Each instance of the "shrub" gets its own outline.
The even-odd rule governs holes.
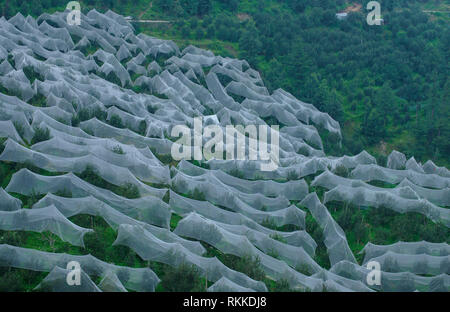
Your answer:
[[[277,228],[278,228],[273,219],[267,218],[261,223],[261,225],[270,229],[277,230]]]
[[[189,192],[188,194],[188,198],[189,197],[196,200],[202,201],[206,201],[206,199],[205,195],[200,189],[196,188],[195,188],[193,192]]]
[[[140,122],[139,127],[137,133],[143,136],[147,135],[146,134],[147,126],[147,124],[145,120],[144,120]]]
[[[46,97],[39,93],[35,95],[27,102],[31,105],[38,107],[46,107],[47,105],[46,100],[47,102]]]
[[[27,202],[27,206],[30,208],[40,200],[41,197],[42,199],[42,195],[37,194],[33,189],[32,192],[28,198]]]
[[[290,286],[288,281],[285,279],[281,279],[274,283],[270,290],[273,292],[292,292],[292,290]]]
[[[123,155],[124,154],[125,154],[122,148],[120,148],[122,147],[118,145],[114,147],[113,150],[114,153]]]
[[[261,268],[260,261],[259,257],[250,255],[245,256],[241,258],[234,256],[226,255],[226,259],[224,259],[224,264],[231,268],[235,270],[243,273],[255,280],[262,281],[266,276],[264,272]]]
[[[238,178],[243,179],[244,177],[244,176],[243,172],[235,168],[235,169],[230,170],[228,173],[233,176]]]
[[[23,71],[26,77],[27,77],[31,84],[37,79],[43,81],[45,81],[45,79],[41,74],[36,72],[33,67],[29,66],[27,66],[23,68]]]
[[[287,179],[291,181],[292,180],[297,180],[299,179],[299,175],[293,170],[292,170],[288,172]]]
[[[78,116],[80,120],[81,121],[85,121],[90,119],[91,118],[91,114],[89,110],[85,108],[81,109],[78,113]]]
[[[155,113],[158,109],[158,108],[154,106],[148,105],[147,107],[147,111],[152,114],[156,114]]]
[[[71,119],[71,125],[74,127],[78,127],[80,123],[80,119],[79,119],[78,115],[73,115]]]
[[[346,178],[348,177],[349,173],[348,169],[345,166],[341,165],[340,165],[335,168],[334,173],[339,176]]]
[[[69,190],[65,188],[61,190],[58,190],[58,191],[53,194],[60,197],[71,198],[72,198],[72,192]]]
[[[117,115],[112,115],[109,121],[109,124],[114,127],[119,128],[124,128],[124,126],[121,118]]]
[[[307,147],[305,146],[301,146],[297,152],[299,154],[306,156],[310,156],[310,153]]]
[[[50,139],[50,132],[48,128],[45,128],[37,127],[34,129],[35,133],[31,141],[31,145],[33,145],[40,142],[45,141]]]
[[[13,123],[17,132],[20,136],[22,139],[24,135],[24,129],[23,125],[20,124],[16,121],[13,122]]]
[[[107,117],[107,112],[103,111],[98,107],[94,109],[93,116],[97,118],[98,120],[105,121]]]
[[[2,274],[0,274],[0,292],[15,292],[23,290],[22,286],[22,282],[20,278],[17,273],[17,272],[12,271],[12,272],[7,271],[7,268],[3,269],[2,270]]]
[[[301,273],[305,275],[309,276],[313,274],[313,272],[310,267],[309,265],[303,263],[303,264],[299,265],[301,266],[296,267],[296,270]]]
[[[287,244],[287,242],[285,238],[279,234],[275,233],[276,234],[271,234],[270,237],[271,238],[280,242]]]
[[[158,154],[154,152],[153,153],[162,163],[166,165],[170,164],[174,161],[170,154]]]
[[[129,199],[135,199],[140,197],[140,193],[139,190],[136,185],[135,185],[131,183],[127,183],[118,189],[116,193],[119,195]]]
[[[5,144],[6,138],[0,138],[0,154],[2,153],[5,147],[4,142]]]
[[[104,187],[105,184],[102,178],[98,176],[98,175],[94,167],[93,167],[89,165],[85,167],[85,170],[78,176],[82,179],[88,182],[89,183],[99,187]]]
[[[165,291],[172,292],[196,292],[205,291],[206,285],[203,281],[198,270],[195,266],[183,263],[176,268],[169,268],[165,273],[161,281],[161,285]]]

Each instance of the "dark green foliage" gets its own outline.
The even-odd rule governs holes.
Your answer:
[[[161,99],[169,99],[169,97],[167,95],[158,93],[156,92],[154,92],[150,93],[156,97],[160,98]]]
[[[269,290],[272,292],[292,292],[292,290],[287,280],[283,279],[273,283],[273,287],[269,287]],[[270,286],[270,283],[269,284]]]
[[[273,230],[277,230],[278,227],[277,226],[273,220],[273,219],[268,218],[262,221],[264,222],[261,222],[261,225],[268,228]]]
[[[94,168],[90,166],[87,166],[84,171],[80,174],[79,175],[80,178],[96,186],[101,187],[102,187],[104,183],[103,179],[99,176]]]
[[[38,202],[38,201],[44,197],[44,195],[42,195],[38,194],[33,191],[31,195],[28,198],[26,205],[28,208],[32,208],[32,206]]]
[[[289,171],[287,177],[288,180],[290,181],[297,180],[299,179],[299,175],[293,170],[291,171]]]
[[[87,166],[85,170],[80,174],[78,176],[89,183],[94,185],[98,187],[107,189],[115,193],[120,196],[130,199],[140,198],[139,190],[136,185],[129,183],[123,184],[125,185],[119,186],[113,185],[101,178],[93,167]]]
[[[232,93],[228,94],[231,96],[231,99],[232,97],[234,101],[238,103],[242,103],[245,99],[245,97]]]
[[[97,107],[93,109],[82,108],[78,113],[72,117],[72,126],[76,127],[79,126],[79,123],[85,121],[89,120],[95,117],[96,118],[101,121],[106,121],[107,116],[107,112],[106,111],[102,111],[99,107]]]
[[[261,281],[265,279],[265,274],[260,265],[260,259],[256,256],[245,256],[240,258],[230,255],[226,255],[223,261],[227,266],[235,270],[243,273],[255,280]]]
[[[166,271],[161,281],[161,286],[165,291],[172,292],[197,292],[206,291],[206,282],[202,279],[198,270],[196,267],[188,264],[183,263],[175,268],[170,267]]]
[[[34,128],[34,130],[35,132],[30,144],[33,145],[37,143],[45,141],[50,139],[50,132],[48,128],[45,128],[38,127]]]
[[[119,195],[129,199],[135,199],[140,197],[139,189],[138,189],[136,185],[129,183],[127,183],[116,190],[116,193]]]
[[[252,278],[256,280],[262,281],[266,281],[266,277],[264,272],[261,267],[260,263],[260,259],[256,256],[252,256],[250,255],[242,257],[238,257],[234,255],[229,254],[225,254],[221,252],[215,248],[203,242],[202,244],[208,252],[203,256],[208,257],[216,257],[224,264],[228,267],[232,269],[243,273]]]
[[[182,218],[182,217],[174,213],[172,213],[170,223],[170,227],[171,231],[174,231],[178,224],[178,223]]]
[[[147,111],[152,114],[156,114],[155,113],[158,109],[158,108],[154,106],[148,105],[147,107]]]
[[[189,163],[190,161],[193,165],[206,169],[210,169],[209,163],[208,165],[206,162],[202,162],[195,160],[189,160]]]
[[[228,174],[237,178],[243,179],[244,177],[244,176],[243,172],[237,169],[233,169],[229,171]]]
[[[201,201],[205,201],[206,200],[205,195],[202,191],[197,188],[196,187],[192,193],[191,191],[186,195],[190,198]]]
[[[78,113],[78,117],[80,121],[84,121],[88,120],[92,118],[92,115],[89,109],[83,108]]]
[[[152,153],[165,165],[174,164],[174,160],[172,158],[170,154],[158,154],[154,148],[151,148]]]
[[[118,145],[114,147],[113,150],[114,153],[122,155],[125,154],[122,148],[120,148],[122,147]]]
[[[313,270],[309,265],[305,264],[300,265],[302,266],[296,267],[296,269],[297,271],[305,275],[310,276],[315,272]]]
[[[140,122],[139,127],[137,131],[137,133],[143,136],[145,136],[146,135],[147,125],[146,121],[144,120]]]
[[[340,166],[337,166],[334,172],[337,175],[342,177],[347,178],[349,174],[349,170],[344,166],[342,165],[338,165]]]
[[[54,193],[54,195],[61,197],[70,198],[72,198],[72,193],[71,191],[66,189],[61,189],[63,190],[60,190]]]
[[[330,268],[330,264],[326,247],[323,242],[323,229],[321,229],[318,223],[314,219],[311,214],[308,213],[305,220],[306,224],[306,232],[309,233],[314,240],[317,244],[316,252],[314,259],[320,266],[327,269]]]
[[[95,117],[99,120],[101,121],[105,121],[107,117],[107,113],[106,111],[102,111],[101,109],[97,107],[97,108],[94,109],[93,113],[93,117]]]
[[[34,106],[39,107],[45,107],[47,106],[47,102],[46,97],[39,93],[35,95],[34,96],[34,97],[29,100],[28,103]]]
[[[450,229],[441,224],[434,223],[426,217],[417,213],[400,214],[385,208],[380,208],[376,209],[370,209],[367,214],[367,221],[371,226],[375,227],[374,232],[374,238],[373,243],[378,244],[385,244],[386,242],[405,241],[419,241],[424,240],[430,242],[440,243],[448,241],[450,238]],[[384,231],[383,229],[389,229],[389,231]]]
[[[306,146],[302,146],[302,148],[301,146],[297,152],[299,154],[306,156],[310,156],[310,154],[309,150]]]
[[[12,54],[8,54],[8,59],[7,59],[10,64],[14,69],[15,67],[15,59],[13,55]]]
[[[117,115],[112,115],[109,121],[107,122],[112,126],[118,128],[125,128],[125,126],[124,126],[121,118]]]
[[[47,274],[46,272],[39,272],[8,267],[0,267],[0,292],[15,292],[30,291],[40,283],[44,279]]]
[[[23,71],[26,76],[30,82],[31,84],[37,79],[41,81],[45,81],[45,78],[40,74],[35,71],[33,67],[27,66],[23,68]]]
[[[269,238],[271,238],[280,242],[287,244],[287,242],[285,238],[278,234],[273,234],[269,236],[271,237]]]
[[[105,76],[104,74],[98,74],[102,77],[108,81],[119,86],[122,86],[121,81],[115,73],[116,72],[110,72],[109,74]]]
[[[0,138],[0,155],[4,150],[5,146],[4,144],[7,139],[8,138]]]

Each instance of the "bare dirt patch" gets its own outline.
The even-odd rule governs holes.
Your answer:
[[[237,16],[240,21],[250,20],[251,18],[251,16],[245,13],[238,13]]]
[[[358,3],[353,3],[352,5],[347,7],[343,12],[347,13],[354,12],[358,12],[362,9],[362,5]]]

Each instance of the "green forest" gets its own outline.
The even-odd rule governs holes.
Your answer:
[[[87,0],[80,1],[83,12],[94,8],[102,12],[109,9],[134,19],[166,20],[172,23],[156,24],[133,23],[137,30],[160,38],[171,39],[182,46],[190,44],[209,49],[218,54],[246,59],[255,68],[260,71],[269,90],[281,88],[327,112],[341,123],[344,139],[342,148],[334,145],[328,147],[327,154],[338,155],[343,153],[355,154],[364,149],[375,155],[382,164],[391,150],[396,149],[423,162],[430,159],[440,165],[449,165],[450,143],[450,105],[449,58],[450,44],[449,1],[435,0],[380,0],[384,26],[369,26],[366,21],[368,1],[356,2],[341,0],[204,0]],[[35,3],[19,0],[5,0],[0,6],[2,14],[8,18],[19,12],[36,16],[42,13],[64,9],[68,1],[46,0]],[[350,10],[347,19],[338,20],[334,14]],[[430,13],[426,10],[443,11]]]

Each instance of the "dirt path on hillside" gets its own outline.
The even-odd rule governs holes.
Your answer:
[[[139,14],[138,19],[142,19],[140,18],[151,9],[152,9],[153,5],[153,1],[152,0],[149,4],[149,7],[144,11]]]

